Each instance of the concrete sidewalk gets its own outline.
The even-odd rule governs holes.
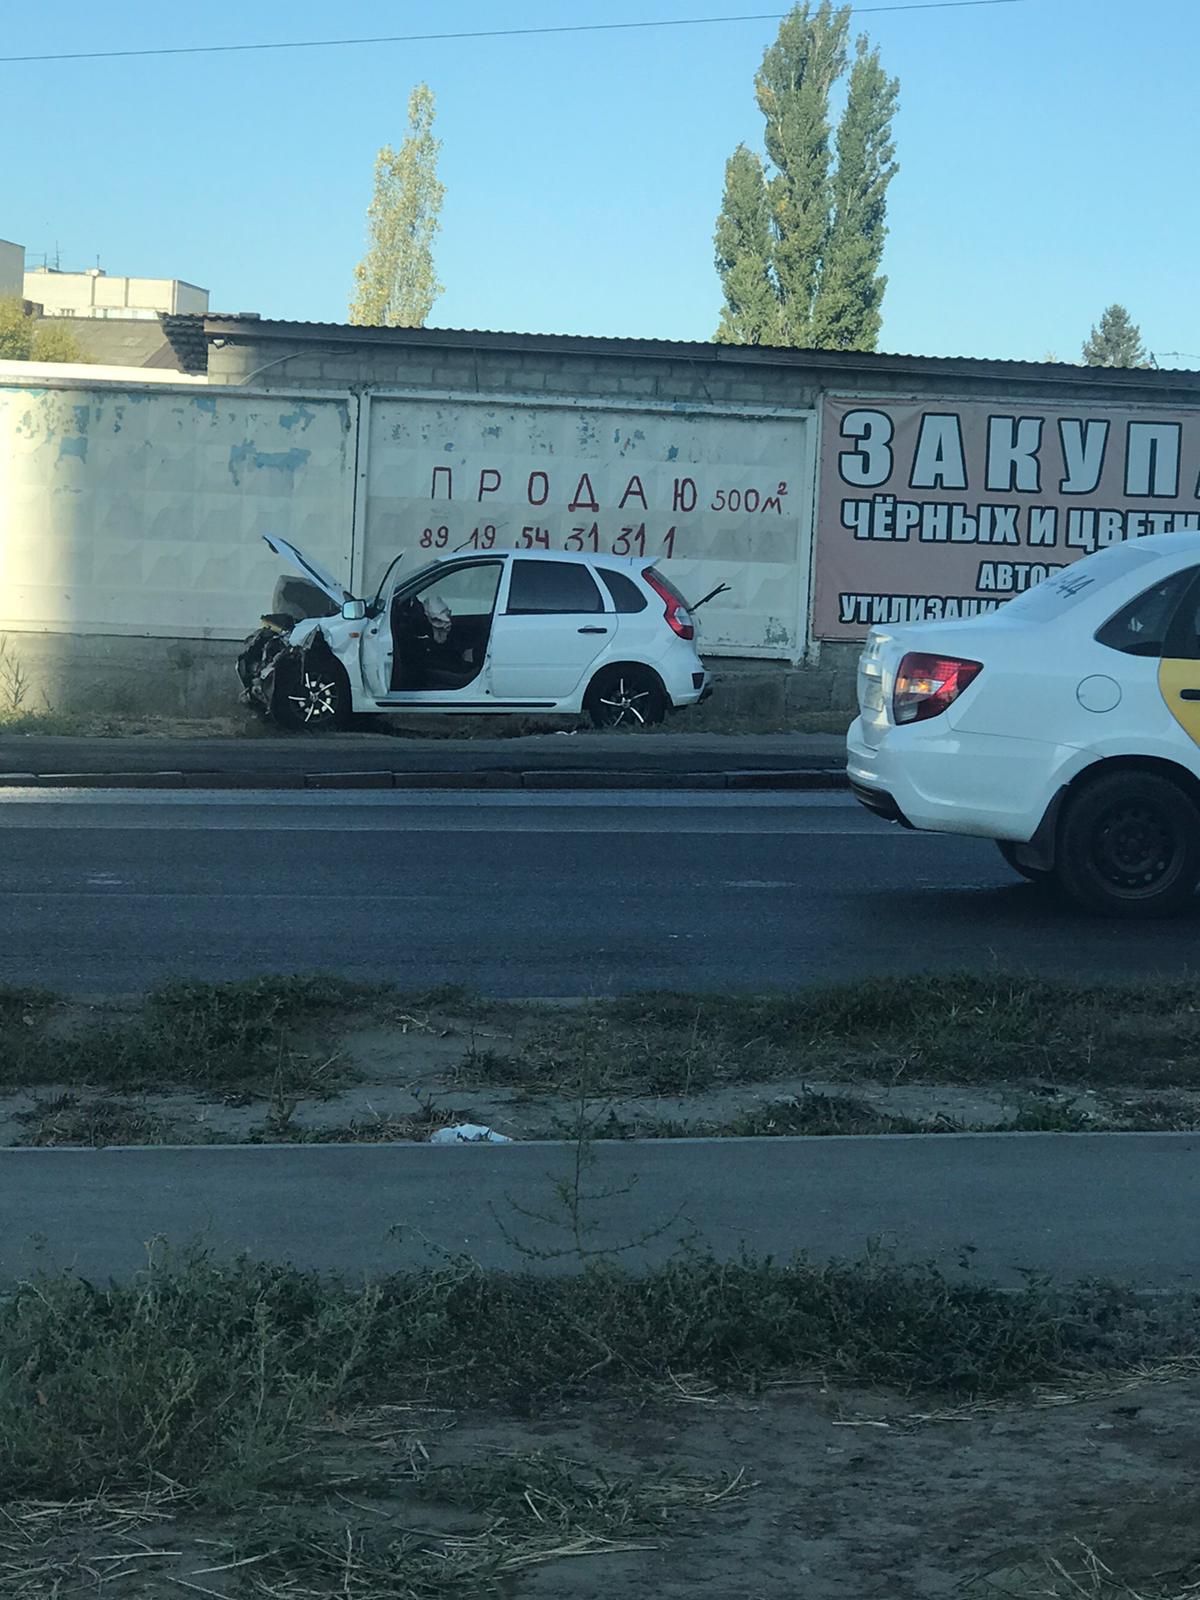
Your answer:
[[[510,739],[438,739],[354,733],[298,736],[180,738],[142,737],[93,738],[0,734],[0,787],[262,788],[516,788],[831,789],[844,787],[844,739],[827,735],[755,735],[586,732],[549,733]]]
[[[1030,1271],[1064,1282],[1101,1276],[1153,1291],[1197,1288],[1196,1216],[1200,1203],[1200,1140],[1193,1134],[1004,1134],[626,1141],[595,1141],[587,1188],[605,1196],[588,1207],[589,1249],[621,1249],[621,1261],[635,1269],[669,1261],[689,1236],[723,1260],[736,1260],[743,1249],[784,1261],[803,1251],[814,1260],[859,1258],[875,1244],[896,1250],[902,1261],[936,1261],[956,1276],[1020,1287]],[[352,1277],[427,1266],[465,1255],[490,1269],[559,1273],[579,1269],[554,1185],[570,1181],[577,1150],[570,1144],[439,1148],[418,1144],[9,1149],[0,1152],[0,1285],[40,1271],[72,1270],[96,1282],[144,1270],[147,1239],[159,1238]]]

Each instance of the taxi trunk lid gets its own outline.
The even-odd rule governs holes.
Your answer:
[[[998,636],[993,617],[982,621],[914,624],[906,627],[876,627],[870,631],[859,661],[856,687],[863,742],[870,748],[877,748],[889,730],[894,727],[893,700],[898,670],[906,655],[917,652],[945,657],[986,662],[989,653],[994,655]]]

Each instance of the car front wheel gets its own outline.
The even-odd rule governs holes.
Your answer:
[[[350,689],[344,670],[330,655],[310,655],[305,659],[281,663],[277,670],[272,709],[275,720],[282,726],[295,731],[310,731],[345,728],[350,718]]]
[[[667,708],[667,698],[657,675],[645,667],[617,665],[600,671],[590,686],[585,705],[594,725],[600,728],[632,728],[663,722]]]
[[[1200,812],[1187,794],[1170,779],[1148,772],[1127,772],[1097,779],[1067,801],[1060,823],[1056,875],[1064,891],[1084,908],[1106,915],[1121,917],[1171,916],[1190,903],[1200,882]]]

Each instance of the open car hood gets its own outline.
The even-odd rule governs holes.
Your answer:
[[[290,543],[273,535],[263,534],[263,540],[274,553],[284,558],[299,572],[322,589],[339,608],[350,598],[344,587],[331,575]]]

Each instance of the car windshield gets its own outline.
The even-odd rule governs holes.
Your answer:
[[[440,568],[446,564],[442,559],[426,563],[417,569],[406,572],[397,570],[396,589],[407,589],[436,572]]]

